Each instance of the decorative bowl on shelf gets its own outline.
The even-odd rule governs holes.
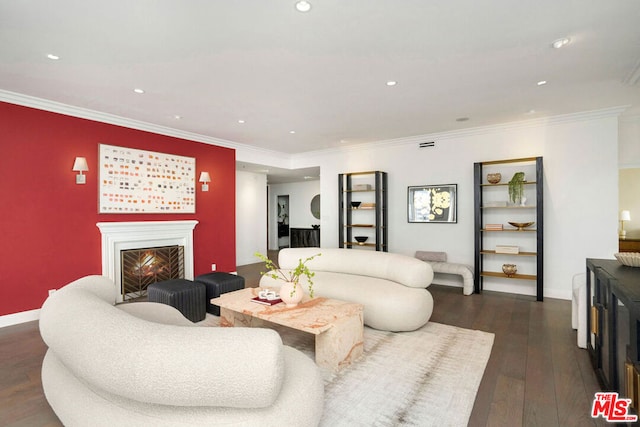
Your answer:
[[[352,201],[351,204],[352,208],[357,209],[361,204],[361,202],[359,201]]]
[[[313,224],[311,225],[313,229],[319,229],[320,225],[318,224]]]
[[[622,253],[618,253],[614,254],[615,258],[622,264],[626,266],[633,267],[640,267],[640,252],[624,252]]]
[[[487,174],[487,181],[492,184],[496,184],[500,182],[501,180],[501,173],[491,173]]]
[[[514,264],[503,264],[502,267],[502,269],[504,273],[507,277],[511,277],[515,275],[517,272],[517,266]]]
[[[536,222],[507,222],[511,225],[519,229],[518,230],[518,231],[522,231],[525,229],[523,228],[529,227],[535,223]]]
[[[357,241],[359,245],[364,245],[368,238],[368,236],[354,236],[355,240]]]

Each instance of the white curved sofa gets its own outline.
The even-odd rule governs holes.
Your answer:
[[[42,367],[42,383],[47,400],[65,426],[193,426],[204,425],[246,426],[317,425],[322,415],[324,393],[321,375],[313,361],[297,350],[284,346],[278,334],[272,330],[256,328],[223,328],[195,326],[173,307],[157,303],[132,303],[115,306],[115,287],[112,281],[102,276],[87,276],[63,287],[45,301],[40,314],[40,332],[48,348]]]
[[[314,295],[324,297],[358,303],[364,305],[364,324],[375,329],[394,331],[409,331],[417,329],[427,323],[433,311],[433,298],[427,289],[433,278],[433,271],[430,265],[415,258],[399,254],[349,249],[327,248],[287,248],[279,251],[278,262],[279,267],[285,270],[293,269],[298,265],[298,261],[319,253],[322,255],[306,263],[315,274],[314,281]],[[282,282],[263,275],[259,286],[278,289]],[[300,284],[307,286],[303,279]]]

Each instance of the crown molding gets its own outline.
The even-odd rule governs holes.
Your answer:
[[[497,124],[429,134],[378,141],[353,145],[306,152],[293,155],[294,163],[303,159],[336,153],[342,153],[404,145],[416,145],[428,141],[440,141],[457,138],[481,135],[489,133],[500,132],[543,126],[553,126],[567,123],[600,119],[603,118],[618,117],[630,107],[628,106],[618,106],[608,108],[575,113]]]
[[[292,154],[254,147],[249,145],[176,129],[88,109],[76,107],[57,102],[8,91],[0,90],[0,101],[76,117],[154,133],[228,148],[236,150],[236,160],[291,169],[296,168],[299,162],[321,155],[361,151],[400,145],[417,144],[427,141],[439,141],[456,138],[480,135],[493,132],[504,131],[542,126],[551,126],[566,123],[620,116],[630,106],[619,106],[602,109],[485,126],[371,142],[342,147],[338,147]],[[635,115],[630,120],[636,120]]]
[[[246,158],[272,158],[282,161],[283,157],[287,159],[288,154],[260,148],[244,144],[168,127],[154,124],[98,111],[69,105],[53,101],[8,91],[0,90],[0,101],[23,106],[70,116],[119,126],[202,143],[233,149],[236,151],[237,161]]]

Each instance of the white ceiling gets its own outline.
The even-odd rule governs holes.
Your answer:
[[[305,14],[295,11],[293,0],[145,0],[135,1],[55,0],[0,0],[0,89],[288,154],[561,114],[627,105],[635,112],[640,105],[640,2],[636,0],[487,0],[310,0],[313,9]],[[552,49],[551,42],[563,36],[572,39],[563,49]],[[47,53],[60,56],[60,60],[47,60]],[[134,87],[146,90],[142,95],[133,92]],[[388,80],[398,81],[395,87],[386,86]],[[538,87],[540,79],[549,83]]]
[[[245,162],[237,161],[236,164],[236,170],[239,171],[249,172],[267,175],[267,184],[279,184],[310,181],[318,181],[320,178],[320,167],[313,167],[294,169],[288,169]]]

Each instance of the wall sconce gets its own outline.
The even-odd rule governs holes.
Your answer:
[[[202,184],[202,191],[204,192],[208,191],[209,188],[208,183],[212,181],[208,172],[201,172],[199,179],[199,182],[203,183]]]
[[[626,232],[624,229],[624,222],[626,221],[630,221],[630,211],[628,210],[622,210],[620,213],[621,230],[620,231],[619,238],[623,240],[626,239]]]
[[[80,173],[76,177],[76,184],[86,184],[86,175],[83,175],[83,171],[88,171],[88,165],[85,157],[76,157],[73,166],[72,170]]]

